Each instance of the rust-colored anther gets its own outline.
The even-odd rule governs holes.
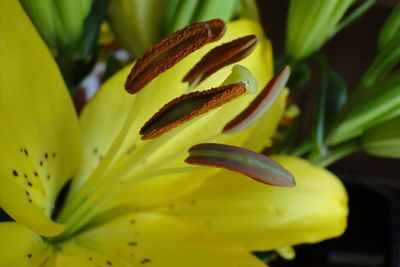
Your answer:
[[[225,23],[219,19],[214,19],[206,22],[192,24],[168,36],[152,47],[148,50],[139,58],[128,76],[125,84],[125,88],[128,92],[133,94],[138,92],[144,87],[153,79],[161,73],[172,67],[191,53],[197,50],[206,44],[220,39],[226,31]]]
[[[213,42],[217,41],[222,38],[226,31],[226,26],[224,21],[220,19],[213,19],[206,22],[204,22],[209,29],[209,34],[210,32],[209,39],[210,37],[209,42]]]
[[[192,85],[193,81],[197,84],[201,82],[214,73],[220,69],[230,64],[237,62],[251,54],[251,53],[255,48],[257,44],[257,37],[254,35],[248,35],[224,44],[213,49],[204,56],[190,71],[183,79],[183,82],[188,82]]]
[[[182,124],[199,116],[228,102],[245,93],[246,89],[244,83],[235,83],[230,85],[213,88],[208,90],[189,93],[176,98],[165,105],[143,125],[140,131],[143,140],[152,139],[157,137]]]

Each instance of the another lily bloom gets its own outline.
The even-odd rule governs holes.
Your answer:
[[[7,68],[0,70],[0,107],[3,122],[0,126],[0,206],[16,221],[0,223],[0,266],[7,266],[172,266],[213,266],[263,267],[263,263],[249,252],[256,250],[281,249],[299,243],[310,243],[341,234],[346,226],[347,198],[343,186],[335,176],[300,159],[278,155],[274,164],[234,145],[258,151],[268,144],[283,112],[286,92],[276,89],[285,69],[263,88],[271,78],[272,65],[270,44],[257,24],[247,21],[239,21],[229,24],[225,35],[217,42],[205,46],[177,63],[170,48],[165,53],[149,50],[131,73],[128,67],[110,79],[84,110],[80,118],[76,117],[71,100],[54,61],[17,1],[1,1],[0,6],[0,53]],[[214,47],[249,34],[257,35],[258,45],[251,54],[240,60],[241,67],[229,75],[230,67],[222,68],[197,85],[198,92],[188,93],[188,86],[179,81]],[[268,172],[275,174],[279,182],[294,183],[286,169],[294,175],[297,184],[295,188],[271,187],[248,178],[244,175],[268,182]],[[54,210],[57,196],[71,176],[73,181],[61,210]],[[188,165],[183,160],[205,166],[204,157],[211,162],[245,174]],[[273,105],[262,96],[265,89],[281,93]],[[256,168],[247,169],[240,166],[228,166],[235,160],[247,167],[253,164],[262,169],[260,173],[250,173]],[[233,126],[246,124],[246,128],[228,127],[239,130],[224,134],[224,126],[233,121]],[[176,53],[187,52],[186,42],[171,48]],[[213,22],[199,25],[213,37]],[[122,87],[129,73],[127,88],[133,95],[127,94]],[[242,115],[244,119],[236,120],[248,106],[256,107]],[[250,70],[258,81],[258,87],[246,69]],[[196,145],[204,142],[226,144],[222,145]],[[181,35],[177,34],[166,40],[180,40]],[[223,161],[211,160],[212,156],[223,157]],[[160,72],[153,77],[154,69]]]

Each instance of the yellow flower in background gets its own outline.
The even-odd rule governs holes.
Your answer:
[[[272,77],[272,60],[270,44],[257,24],[243,20],[230,23],[223,39],[199,50],[156,78],[135,95],[129,95],[122,88],[130,69],[123,69],[107,82],[78,118],[75,112],[69,95],[54,61],[17,1],[1,1],[0,6],[0,51],[4,67],[0,71],[0,110],[2,121],[0,128],[0,206],[16,221],[0,223],[0,266],[144,266],[265,266],[249,252],[256,250],[285,249],[289,246],[300,243],[312,243],[341,234],[345,228],[347,212],[346,193],[338,179],[327,171],[311,165],[303,160],[288,156],[275,156],[276,160],[295,175],[297,187],[293,188],[281,188],[265,185],[232,172],[190,166],[183,162],[189,148],[198,143],[213,142],[236,145],[258,151],[270,142],[284,109],[285,93],[257,123],[242,131],[229,135],[221,133],[222,128],[254,99],[255,95],[247,94],[178,127],[156,139],[145,141],[140,139],[139,130],[151,116],[169,101],[187,92],[187,87],[180,80],[212,47],[247,34],[255,34],[260,42],[252,54],[240,61],[257,79],[259,91]],[[230,73],[229,67],[216,72],[197,87],[201,90],[221,84]],[[62,209],[54,211],[56,200],[60,190],[72,176],[72,183]]]

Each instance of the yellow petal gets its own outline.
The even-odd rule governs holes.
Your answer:
[[[271,77],[272,65],[271,49],[269,41],[265,38],[261,26],[252,21],[240,20],[228,24],[228,29],[225,35],[219,42],[208,45],[194,53],[172,68],[164,73],[154,80],[135,96],[128,95],[122,88],[129,70],[125,69],[107,82],[98,94],[85,109],[81,117],[81,123],[83,131],[83,160],[80,171],[77,176],[74,188],[79,188],[99,163],[99,158],[107,152],[129,114],[135,118],[130,123],[130,130],[123,145],[118,154],[121,155],[130,150],[134,151],[141,147],[154,145],[153,141],[141,141],[138,133],[141,126],[166,103],[177,96],[188,92],[188,85],[181,82],[184,76],[209,50],[218,45],[248,34],[257,34],[260,43],[250,56],[242,60],[240,64],[249,68],[259,83],[259,91]],[[160,161],[167,162],[172,162],[171,152],[173,154],[175,161],[181,163],[185,157],[189,147],[196,143],[206,141],[211,138],[217,138],[225,124],[247,106],[247,105],[256,95],[247,95],[235,100],[230,103],[203,116],[190,124],[190,127],[181,126],[170,132],[168,136],[161,140],[153,140],[163,144],[157,147],[157,154],[147,166],[153,165]],[[229,74],[232,66],[227,66],[211,76],[199,86],[199,90],[215,87],[221,84]],[[243,140],[243,137],[237,138],[228,137],[228,141],[238,145],[238,141]],[[128,109],[134,104],[133,115]],[[162,160],[169,157],[168,161]],[[109,125],[113,125],[112,130]]]
[[[283,188],[270,186],[259,183],[240,175],[235,175],[229,172],[222,172],[210,178],[196,191],[188,195],[177,203],[168,203],[174,206],[174,211],[165,207],[165,212],[171,212],[179,218],[193,222],[201,223],[210,230],[229,240],[238,242],[251,250],[267,250],[276,249],[300,243],[312,243],[340,235],[346,227],[347,209],[347,197],[344,187],[334,175],[321,168],[313,166],[306,161],[298,158],[287,156],[277,156],[273,158],[278,161],[294,175],[297,185],[293,188]]]
[[[0,111],[2,123],[0,125],[0,187],[0,206],[12,217],[20,223],[43,235],[54,235],[61,231],[63,227],[54,223],[49,219],[58,191],[72,175],[77,167],[79,159],[79,131],[77,118],[70,97],[55,63],[52,57],[17,1],[0,1],[0,53],[2,60],[2,67],[0,71]]]
[[[202,168],[196,171],[190,171],[194,168],[188,165],[186,172],[181,174],[177,172],[172,174],[158,176],[146,179],[142,182],[136,183],[132,186],[126,186],[128,185],[119,186],[118,192],[107,198],[103,199],[102,205],[98,205],[97,207],[99,215],[93,220],[102,220],[105,218],[112,218],[122,210],[123,212],[131,210],[141,209],[147,209],[164,205],[164,204],[180,198],[198,187],[209,177],[216,173],[216,170],[208,168]]]
[[[171,217],[154,213],[140,213],[121,217],[83,233],[62,245],[62,250],[57,259],[57,267],[84,266],[92,267],[103,266],[116,266],[120,267],[131,266],[179,267],[217,267],[224,266],[247,267],[266,267],[263,263],[254,257],[250,252],[214,237],[195,225],[186,223]]]
[[[39,235],[31,231],[27,228],[15,222],[2,222],[0,225],[0,242],[2,246],[0,250],[0,267],[12,267],[10,266],[27,267],[37,266],[40,264],[49,256],[50,246],[43,241]]]

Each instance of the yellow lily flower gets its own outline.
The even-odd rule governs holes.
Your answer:
[[[121,88],[130,69],[124,69],[108,81],[77,119],[70,97],[52,57],[17,1],[0,1],[0,51],[4,68],[0,69],[0,110],[2,121],[0,128],[0,207],[16,221],[0,223],[0,266],[57,266],[194,266],[216,266],[259,267],[266,266],[249,252],[256,250],[279,249],[283,254],[289,246],[299,243],[310,243],[341,234],[345,228],[347,212],[345,190],[335,176],[302,160],[288,156],[278,156],[274,158],[296,176],[297,187],[293,188],[281,188],[264,185],[232,172],[191,167],[183,162],[189,148],[198,143],[209,141],[237,145],[259,151],[268,144],[283,112],[285,93],[263,117],[259,118],[259,123],[233,134],[221,134],[222,128],[255,98],[255,94],[242,96],[196,119],[186,123],[153,140],[140,140],[139,129],[162,105],[185,92],[184,86],[176,77],[188,72],[193,65],[215,45],[207,45],[156,78],[135,95],[129,95]],[[253,73],[260,85],[266,84],[272,74],[272,61],[270,44],[256,23],[242,20],[229,24],[226,34],[216,45],[250,33],[258,36],[259,44],[252,54],[239,62]],[[229,68],[223,68],[198,85],[199,89],[209,88],[222,82],[229,72]],[[61,210],[53,211],[60,190],[72,176],[72,184]]]

